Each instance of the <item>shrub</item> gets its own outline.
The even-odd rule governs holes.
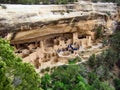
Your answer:
[[[102,26],[99,26],[96,30],[96,34],[95,38],[97,39],[102,37],[103,35]]]
[[[114,79],[115,88],[116,90],[120,90],[120,79]]]
[[[110,40],[110,43],[111,47],[119,53],[120,53],[120,39],[119,41],[120,37],[120,32],[119,32],[115,34],[114,34]]]
[[[45,71],[49,72],[50,71],[50,67],[46,67],[48,68],[45,68]]]
[[[6,9],[8,8],[4,5],[0,5],[2,8],[2,9]]]
[[[96,61],[97,63],[96,55],[94,53],[93,55],[89,57],[88,61],[88,65],[92,68],[96,67]]]
[[[78,62],[82,61],[80,57],[76,57],[75,59],[69,59],[69,63],[68,61],[69,64],[74,64]]]
[[[44,73],[45,71],[45,69],[41,69],[41,71],[39,72]]]
[[[2,39],[0,39],[0,90],[40,90],[40,86],[39,88],[40,82],[40,78],[39,76],[35,71],[33,66],[27,63],[22,63],[22,62],[21,58],[20,58],[14,54],[13,49],[10,45],[9,42]]]

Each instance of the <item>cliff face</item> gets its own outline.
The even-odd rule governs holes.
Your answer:
[[[47,24],[53,21],[57,21],[63,19],[68,19],[76,17],[87,17],[95,14],[104,15],[108,14],[113,15],[117,14],[116,13],[116,5],[112,3],[99,3],[83,2],[79,2],[75,4],[61,5],[2,5],[0,8],[0,31],[9,30],[7,31],[22,30],[27,30],[31,29],[35,27],[39,27],[43,25],[43,24]]]
[[[108,22],[110,17],[115,18],[116,15],[117,17],[117,13],[116,4],[112,3],[98,3],[86,2],[82,1],[74,4],[62,5],[7,5],[2,5],[0,8],[0,35],[4,37],[7,36],[8,39],[12,39],[14,43],[20,42],[22,40],[24,44],[24,42],[33,41],[37,39],[35,38],[40,38],[40,36],[44,36],[52,34],[66,33],[76,31],[83,32],[87,32],[83,30],[92,31],[96,26],[97,25],[98,26],[102,24],[103,25],[108,29],[111,27],[111,23],[108,27],[107,22]],[[24,38],[23,36],[24,34]]]
[[[9,40],[10,40],[11,44],[15,46],[16,49],[15,52],[22,57],[24,62],[29,62],[36,66],[37,69],[54,64],[55,64],[55,66],[57,61],[61,60],[62,64],[69,62],[65,59],[67,58],[74,57],[78,56],[83,58],[83,60],[86,60],[84,59],[90,55],[78,55],[83,51],[90,51],[95,49],[99,51],[102,49],[98,49],[103,45],[100,43],[96,44],[94,43],[96,32],[95,30],[100,26],[103,33],[104,31],[104,35],[108,35],[113,33],[116,28],[117,23],[117,19],[119,18],[116,7],[117,8],[116,4],[110,3],[98,3],[86,2],[82,1],[74,4],[62,5],[2,5],[2,7],[0,7],[0,35],[4,37]],[[94,54],[94,52],[90,52],[90,54]]]

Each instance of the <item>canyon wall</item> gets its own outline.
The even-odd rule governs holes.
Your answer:
[[[5,38],[10,41],[11,45],[14,45],[16,54],[23,58],[23,62],[28,62],[33,64],[38,70],[42,64],[43,68],[44,66],[45,65],[52,64],[59,61],[60,60],[65,63],[69,61],[63,60],[63,59],[71,57],[73,58],[77,56],[83,51],[87,50],[89,48],[93,48],[95,40],[96,31],[100,26],[105,35],[109,35],[113,33],[115,31],[117,24],[119,16],[117,8],[117,5],[114,3],[93,3],[89,1],[80,1],[73,4],[61,5],[14,5],[4,4],[0,6],[0,36]],[[99,46],[94,46],[94,47],[98,47]]]

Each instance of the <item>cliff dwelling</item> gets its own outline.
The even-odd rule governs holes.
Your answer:
[[[100,47],[101,48],[104,48],[101,42],[100,41],[96,43],[95,41],[96,33],[96,28],[101,27],[105,35],[109,35],[113,33],[116,27],[117,23],[116,18],[118,17],[117,6],[115,3],[93,3],[88,0],[84,1],[80,0],[80,1],[73,4],[63,5],[10,5],[5,5],[6,7],[5,11],[1,6],[0,9],[0,35],[5,38],[11,41],[11,45],[15,46],[15,53],[19,55],[22,59],[23,57],[23,62],[27,62],[32,64],[38,69],[44,68],[50,66],[48,67],[59,65],[66,64],[68,63],[68,59],[72,58],[79,57],[83,59],[83,61],[87,59],[84,57],[86,57],[94,53],[95,52],[90,50],[97,50],[101,51]],[[88,54],[82,55],[81,53],[86,51],[90,51],[90,53]]]

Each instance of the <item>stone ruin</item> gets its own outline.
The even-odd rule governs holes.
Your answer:
[[[28,62],[33,64],[39,70],[40,66],[47,62],[52,61],[54,61],[50,63],[53,64],[53,62],[58,62],[60,57],[61,58],[67,58],[73,57],[71,58],[78,56],[78,52],[79,53],[86,50],[86,48],[92,47],[94,43],[95,37],[95,29],[97,29],[97,27],[102,26],[104,31],[104,35],[109,35],[113,33],[116,27],[118,18],[120,17],[117,11],[117,5],[114,3],[100,3],[102,2],[95,3],[91,2],[88,0],[84,1],[80,0],[79,2],[75,2],[74,4],[60,5],[17,5],[3,4],[4,8],[0,7],[0,33],[1,37],[3,37],[9,40],[10,40],[11,44],[15,46],[15,51],[19,56],[23,58],[23,62]],[[67,62],[66,60],[65,63]],[[46,66],[48,65],[47,63]]]

